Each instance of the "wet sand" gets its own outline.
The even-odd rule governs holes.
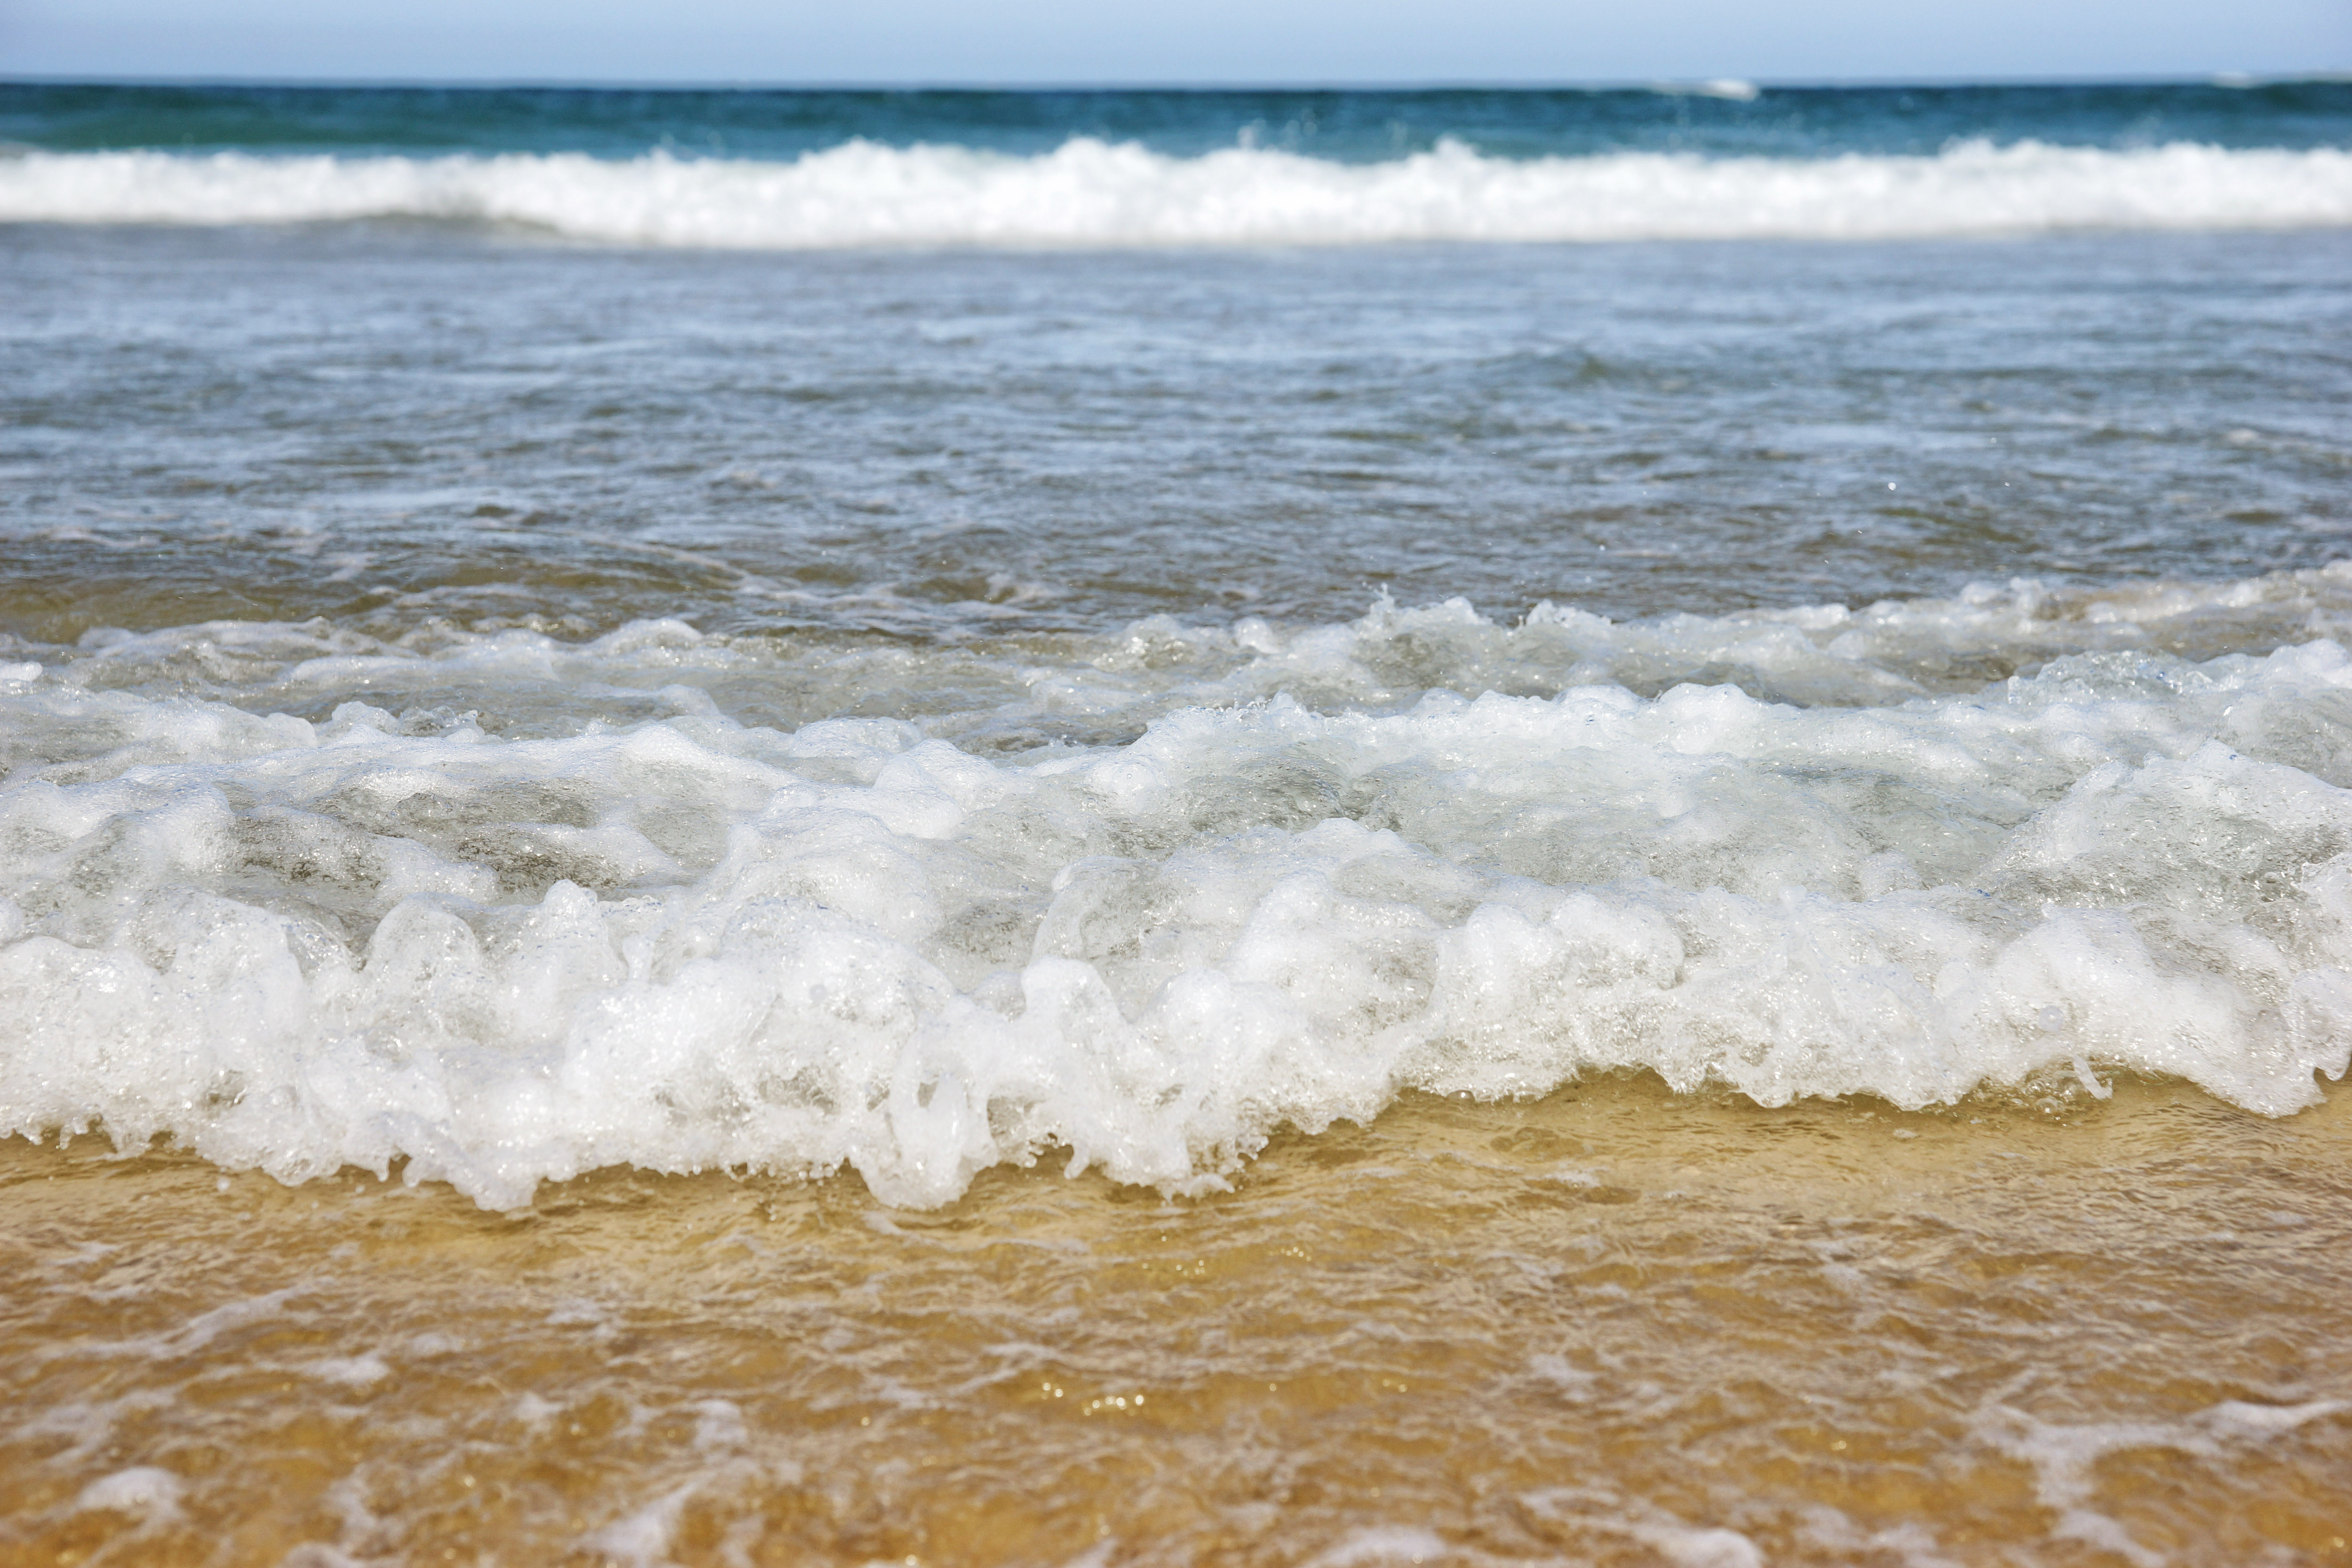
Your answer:
[[[1539,1561],[1612,1564],[2352,1563],[2352,1096],[2274,1121],[2166,1083],[1902,1115],[1865,1101],[1765,1110],[1626,1077],[1514,1105],[1410,1099],[1369,1127],[1278,1140],[1223,1195],[1179,1202],[1046,1168],[991,1171],[945,1210],[887,1211],[856,1180],[605,1173],[543,1192],[533,1213],[490,1215],[450,1193],[353,1173],[294,1188],[164,1151],[121,1160],[100,1139],[0,1152],[0,1563],[1253,1563]]]

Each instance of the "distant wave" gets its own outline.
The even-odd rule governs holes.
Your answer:
[[[2063,231],[2298,227],[2352,226],[2352,150],[2230,150],[2186,142],[2127,151],[1965,142],[1933,156],[1845,156],[1800,160],[1639,153],[1517,161],[1489,157],[1456,142],[1392,162],[1349,165],[1279,151],[1237,148],[1189,159],[1079,138],[1045,155],[1021,157],[946,146],[898,148],[856,141],[786,163],[683,159],[659,153],[621,162],[572,153],[422,158],[35,153],[0,160],[0,221],[212,225],[404,218],[529,226],[574,239],[612,244],[792,249],[883,246],[1087,247],[1769,237],[1865,239]]]

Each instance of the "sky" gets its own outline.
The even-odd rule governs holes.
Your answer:
[[[1105,0],[701,0],[690,6],[613,0],[0,0],[0,77],[172,79],[962,84],[1586,82],[1740,79],[1789,81],[2296,75],[2352,71],[2352,0],[1189,0],[1148,8]]]

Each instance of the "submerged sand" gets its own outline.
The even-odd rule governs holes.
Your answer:
[[[2161,1082],[1905,1115],[1866,1101],[1765,1110],[1623,1077],[1511,1105],[1410,1099],[1369,1127],[1277,1141],[1223,1194],[1183,1202],[1046,1168],[984,1172],[964,1199],[931,1213],[883,1208],[858,1181],[606,1173],[543,1191],[532,1212],[499,1215],[451,1193],[352,1173],[293,1188],[166,1151],[118,1159],[98,1139],[0,1149],[0,1563],[1428,1563],[2008,1564],[2352,1563],[2352,1094],[2277,1121]]]

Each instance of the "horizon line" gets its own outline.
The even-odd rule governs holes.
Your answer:
[[[488,76],[475,77],[231,75],[163,76],[0,72],[0,86],[236,88],[688,92],[1059,93],[1146,92],[1214,94],[1237,92],[1659,91],[1728,97],[1731,88],[1754,91],[2037,87],[2210,86],[2245,90],[2273,86],[2352,84],[2352,68],[2276,73],[2222,69],[2199,73],[2156,73],[1818,78],[1738,76],[1567,79],[1495,79],[1451,78],[1368,79],[1265,79],[1220,81],[1108,79],[1067,80],[877,79],[805,79]]]

